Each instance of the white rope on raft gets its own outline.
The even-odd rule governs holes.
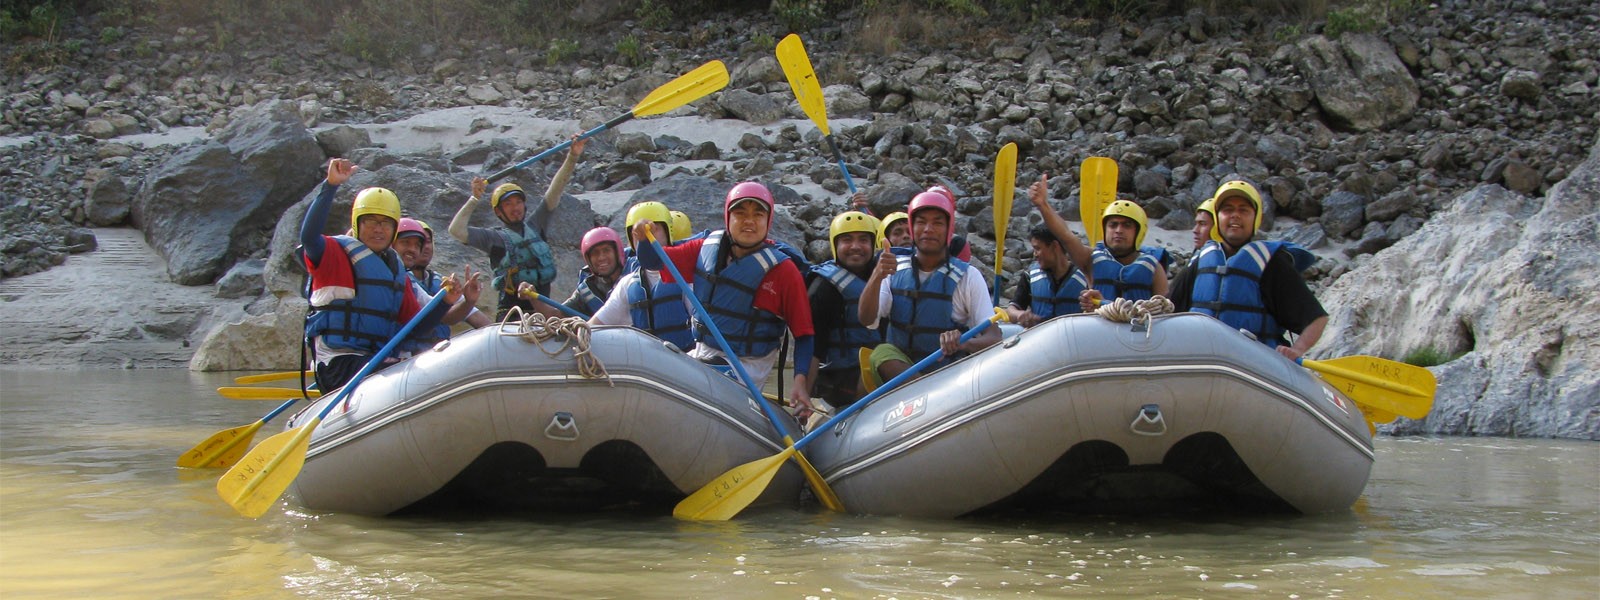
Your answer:
[[[562,353],[571,350],[571,358],[576,361],[580,376],[590,379],[605,379],[609,385],[614,386],[604,366],[592,351],[590,341],[591,328],[584,319],[576,317],[550,317],[537,312],[523,313],[520,307],[512,307],[501,324],[503,331],[508,323],[516,323],[516,329],[512,332],[526,342],[535,344],[550,357],[559,358]],[[546,347],[543,342],[560,336],[563,344],[553,350]]]
[[[1133,301],[1126,298],[1119,298],[1096,309],[1096,314],[1115,322],[1129,323],[1137,319],[1147,320],[1152,316],[1171,313],[1174,309],[1173,303],[1163,296],[1157,295],[1145,300]]]

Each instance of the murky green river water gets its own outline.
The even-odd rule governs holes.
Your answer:
[[[338,598],[745,598],[1253,597],[1267,598],[1600,598],[1600,444],[1561,441],[1455,438],[1381,438],[1366,495],[1347,513],[1309,517],[1076,518],[1069,520],[916,520],[781,510],[747,513],[728,523],[694,523],[653,516],[608,515],[525,519],[378,519],[301,511],[289,502],[258,520],[242,519],[216,497],[213,473],[186,473],[172,466],[177,454],[220,429],[252,423],[275,403],[220,400],[211,390],[232,377],[171,371],[0,371],[0,598],[271,598],[304,596]]]

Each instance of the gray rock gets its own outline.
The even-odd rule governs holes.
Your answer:
[[[86,174],[84,185],[86,198],[85,211],[88,221],[96,226],[105,227],[120,225],[128,219],[131,205],[131,194],[122,178],[107,170],[95,169]]]
[[[721,152],[714,142],[706,141],[697,145],[689,157],[693,160],[715,160],[721,158]]]
[[[1417,205],[1418,199],[1409,189],[1401,189],[1390,193],[1366,206],[1364,210],[1365,219],[1370,222],[1384,222],[1391,221],[1400,215],[1412,210]]]
[[[98,246],[96,237],[92,231],[86,228],[79,227],[68,230],[63,238],[63,243],[66,249],[70,253],[77,254],[95,250]]]
[[[116,127],[108,119],[93,119],[83,122],[83,131],[85,134],[98,139],[109,139],[118,136]]]
[[[904,212],[912,197],[927,188],[906,177],[894,172],[886,172],[881,174],[878,181],[872,185],[865,186],[869,206],[875,215],[886,215],[892,212]]]
[[[216,297],[221,298],[233,298],[254,297],[260,295],[264,290],[264,272],[267,261],[263,258],[242,261],[236,264],[216,282]]]
[[[1297,42],[1296,64],[1302,77],[1309,81],[1323,110],[1339,124],[1360,131],[1382,129],[1410,118],[1416,107],[1420,94],[1417,84],[1396,54],[1392,45],[1381,37],[1368,34],[1345,34],[1336,43],[1320,35],[1309,36]]]
[[[300,358],[297,349],[303,341],[303,318],[308,304],[297,295],[289,295],[277,300],[273,310],[254,315],[246,314],[237,320],[217,327],[198,345],[189,363],[189,369],[199,371],[236,370],[278,370],[295,368]]]
[[[1509,97],[1529,101],[1536,101],[1543,91],[1538,74],[1532,71],[1521,69],[1511,69],[1502,77],[1499,88],[1501,93]]]
[[[772,53],[759,53],[736,64],[730,71],[730,79],[744,85],[751,83],[775,83],[785,81],[785,76],[781,66]]]
[[[1600,230],[1600,147],[1597,143],[1583,163],[1541,199],[1519,195],[1491,185],[1481,186],[1455,199],[1417,231],[1339,279],[1320,294],[1330,313],[1329,326],[1315,352],[1319,357],[1364,354],[1398,357],[1423,347],[1464,356],[1432,369],[1439,383],[1431,414],[1419,421],[1404,420],[1385,429],[1397,433],[1539,436],[1600,440],[1600,369],[1600,346],[1587,341],[1600,339],[1600,321],[1572,316],[1600,314],[1600,290],[1593,275],[1600,267],[1600,256],[1593,252],[1595,231]],[[1372,290],[1405,290],[1404,294],[1376,293]]]
[[[827,101],[827,109],[830,117],[840,117],[861,115],[871,111],[871,99],[853,86],[837,84],[828,86],[823,90],[823,94]]]
[[[784,107],[768,95],[762,94],[755,94],[742,89],[726,89],[718,95],[718,106],[739,119],[747,121],[753,124],[762,125],[776,121],[784,116]]]
[[[1505,165],[1502,175],[1506,187],[1514,191],[1527,195],[1535,194],[1542,184],[1544,179],[1542,175],[1521,160],[1511,160]]]
[[[345,125],[340,125],[316,133],[314,137],[326,156],[333,157],[347,157],[354,149],[369,147],[373,145],[369,134],[366,130]]]
[[[236,259],[265,247],[272,222],[322,178],[317,169],[324,156],[311,133],[302,126],[291,102],[271,101],[245,110],[212,141],[189,146],[151,170],[133,203],[131,214],[134,224],[145,232],[146,240],[167,260],[169,277],[176,283],[193,286],[211,283]]]
[[[1322,199],[1322,218],[1321,223],[1326,233],[1333,238],[1344,237],[1361,227],[1367,197],[1348,191],[1338,190]]]
[[[646,133],[619,133],[615,140],[615,148],[618,153],[624,156],[630,156],[642,152],[654,152],[657,148],[655,140]]]
[[[467,87],[466,93],[467,97],[476,103],[482,105],[498,105],[504,101],[505,97],[490,83],[482,83]]]
[[[1393,241],[1387,234],[1385,226],[1381,223],[1369,222],[1363,229],[1358,241],[1345,250],[1346,255],[1352,257],[1375,253],[1392,245]]]
[[[1166,196],[1168,192],[1169,175],[1160,171],[1141,168],[1136,171],[1133,177],[1135,194],[1138,199],[1145,200]]]

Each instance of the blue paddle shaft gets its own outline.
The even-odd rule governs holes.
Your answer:
[[[866,396],[847,407],[796,442],[793,447],[798,449],[823,432],[857,412],[873,401],[916,375],[929,366],[942,359],[944,354],[941,348],[919,361],[905,371],[886,382]],[[985,331],[994,322],[991,318],[963,333],[958,343],[965,343]]]
[[[589,316],[584,314],[569,307],[562,303],[556,302],[540,293],[536,298],[545,304],[555,308],[567,315],[575,317],[582,318],[587,320]]]
[[[527,166],[545,159],[554,154],[570,147],[575,140],[569,139],[557,145],[523,161],[490,175],[486,180],[491,183],[500,180],[514,172]],[[576,139],[587,139],[635,117],[634,113],[630,111],[580,134]]]
[[[824,136],[825,141],[835,157],[842,174],[852,195],[858,191],[848,170],[845,160],[832,135]]]
[[[345,384],[317,416],[317,421],[321,420],[346,398],[361,381],[378,367],[427,315],[433,309],[441,303],[448,294],[442,289],[440,294],[435,295],[402,329],[382,347],[350,381]]]
[[[768,404],[744,368],[741,362],[724,338],[708,312],[690,288],[684,295],[690,302],[712,336],[725,355],[727,361],[735,371],[756,403],[763,411],[781,435],[787,438],[790,434],[787,428]],[[648,241],[664,263],[667,270],[680,285],[688,285],[671,259],[652,235]]]

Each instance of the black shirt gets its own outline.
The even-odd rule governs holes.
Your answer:
[[[836,329],[844,326],[844,315],[846,301],[835,285],[827,278],[813,272],[806,274],[809,280],[807,293],[811,308],[814,332],[814,357],[821,363],[825,363],[827,354],[830,348],[830,334]]]
[[[1260,280],[1262,302],[1267,311],[1285,330],[1298,334],[1307,326],[1317,319],[1328,315],[1325,310],[1294,266],[1293,260],[1287,252],[1280,251],[1273,254],[1268,262]],[[1177,312],[1191,311],[1193,290],[1198,270],[1194,265],[1184,269],[1172,283],[1169,292]]]

